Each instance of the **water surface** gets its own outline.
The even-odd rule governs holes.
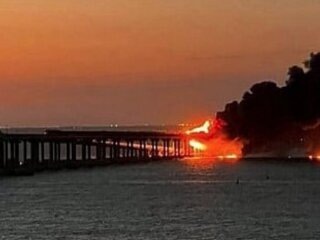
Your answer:
[[[320,239],[320,209],[319,205],[320,193],[320,165],[304,162],[276,162],[242,161],[234,163],[219,162],[207,159],[159,162],[144,164],[52,172],[44,172],[31,177],[0,178],[0,238],[5,239]]]

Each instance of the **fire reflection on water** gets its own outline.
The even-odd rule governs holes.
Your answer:
[[[193,157],[191,158],[187,158],[181,161],[186,165],[186,166],[196,170],[206,170],[211,169],[218,163],[223,161],[223,163],[232,164],[234,164],[240,159],[236,158],[223,158],[215,157],[217,158],[211,157]]]

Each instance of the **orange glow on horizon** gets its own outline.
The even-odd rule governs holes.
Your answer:
[[[309,53],[319,47],[319,39],[315,34],[320,27],[319,3],[315,1],[304,2],[288,0],[278,1],[276,5],[271,1],[248,1],[230,0],[226,1],[208,0],[199,1],[189,0],[155,0],[151,1],[113,0],[94,1],[76,0],[59,0],[55,1],[43,0],[0,0],[0,77],[1,125],[15,126],[98,125],[114,123],[139,125],[147,122],[151,124],[174,123],[197,116],[208,116],[212,111],[221,109],[227,99],[233,99],[241,94],[245,85],[271,76],[278,82],[292,62],[297,63]],[[137,102],[142,103],[142,107],[136,108]]]

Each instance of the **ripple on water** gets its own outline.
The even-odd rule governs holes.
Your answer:
[[[74,171],[48,172],[30,177],[4,178],[0,180],[0,226],[2,239],[155,239],[318,239],[320,235],[318,224],[320,217],[320,209],[318,201],[320,197],[320,174],[318,166],[307,163],[293,163],[283,164],[255,162],[239,162],[232,164],[220,162],[206,162],[206,166],[196,167],[181,161],[167,162],[104,168],[85,169]],[[239,184],[235,183],[239,178]]]

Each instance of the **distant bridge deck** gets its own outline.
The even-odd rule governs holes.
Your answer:
[[[183,158],[187,156],[191,156],[193,151],[189,146],[187,136],[177,133],[156,132],[112,131],[70,131],[48,130],[42,134],[0,134],[0,169],[3,174],[32,174],[37,171],[49,169],[74,168],[85,166],[98,166],[119,163],[131,163],[164,159],[172,159]]]

